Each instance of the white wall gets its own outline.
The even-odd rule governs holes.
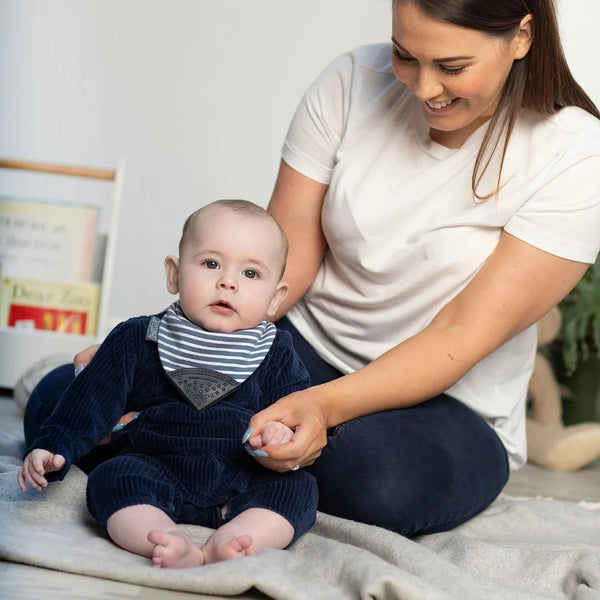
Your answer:
[[[558,10],[564,49],[572,71],[575,77],[596,104],[600,108],[600,80],[597,66],[600,60],[600,47],[598,35],[598,26],[600,22],[600,2],[596,0],[555,0]]]
[[[334,56],[358,44],[389,40],[390,0],[1,0],[0,5],[0,156],[111,167],[120,159],[127,161],[121,221],[118,234],[118,258],[110,312],[117,317],[157,311],[171,300],[165,290],[162,264],[164,256],[175,251],[183,218],[195,208],[219,197],[245,197],[265,206],[272,189],[287,124],[305,87]],[[564,30],[564,44],[574,72],[596,102],[600,104],[600,82],[596,74],[600,51],[595,39],[600,13],[599,0],[560,0],[560,15]]]

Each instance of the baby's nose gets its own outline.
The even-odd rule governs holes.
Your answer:
[[[237,285],[234,279],[233,278],[224,276],[219,280],[218,285],[219,289],[224,289],[233,290],[237,289]]]

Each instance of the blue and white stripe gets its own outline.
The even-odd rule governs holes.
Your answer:
[[[207,368],[227,375],[240,383],[249,377],[263,361],[271,346],[275,337],[276,327],[265,319],[255,328],[228,333],[210,332],[189,321],[182,312],[178,302],[174,302],[169,308],[161,320],[158,332],[158,351],[164,369],[168,372],[180,369],[193,368]]]

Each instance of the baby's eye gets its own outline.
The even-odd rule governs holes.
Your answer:
[[[216,261],[211,259],[207,259],[202,262],[202,264],[207,267],[205,268],[212,269],[218,269],[220,264]]]
[[[243,271],[243,275],[248,278],[251,279],[255,279],[260,277],[259,273],[256,271],[251,269],[247,269]]]

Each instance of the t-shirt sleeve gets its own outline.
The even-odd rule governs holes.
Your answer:
[[[549,253],[571,260],[593,264],[600,249],[600,155],[587,157],[572,164],[557,174],[537,191],[510,219],[505,226],[505,230],[516,237]]]
[[[305,93],[293,117],[285,139],[282,151],[282,158],[292,168],[312,179],[325,184],[329,184],[336,157],[336,152],[342,138],[348,116],[353,68],[353,60],[351,54],[346,54],[337,58],[322,72]]]

